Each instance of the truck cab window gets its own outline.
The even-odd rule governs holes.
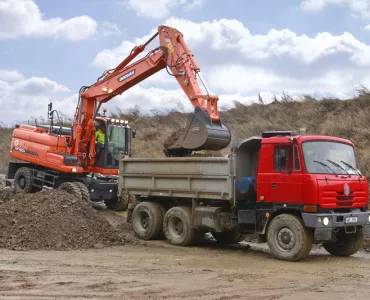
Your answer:
[[[300,161],[298,149],[298,146],[296,145],[294,145],[294,169],[295,171],[299,171],[301,170]]]
[[[274,170],[277,171],[288,171],[293,169],[293,155],[292,146],[276,146],[274,152]]]

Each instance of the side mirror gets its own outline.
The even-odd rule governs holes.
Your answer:
[[[132,129],[132,138],[135,138],[136,134],[136,130],[134,129]]]

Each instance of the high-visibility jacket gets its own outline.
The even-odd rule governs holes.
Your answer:
[[[96,132],[96,143],[99,143],[104,144],[105,142],[105,135],[99,128]]]

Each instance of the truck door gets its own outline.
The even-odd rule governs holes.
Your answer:
[[[302,203],[302,178],[300,157],[297,145],[290,145],[282,144],[274,146],[274,155],[273,176],[271,176],[270,194],[272,202],[285,203]]]

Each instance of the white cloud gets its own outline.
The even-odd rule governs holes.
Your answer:
[[[370,1],[368,0],[303,0],[301,3],[301,7],[306,10],[313,11],[317,11],[322,10],[325,6],[330,5],[344,5],[349,7],[351,11],[357,15],[359,15],[364,18],[370,18]]]
[[[208,69],[207,72],[209,78],[208,82],[210,86],[215,86],[222,93],[230,93],[231,91],[240,95],[252,95],[259,92],[280,94],[284,91],[294,96],[306,94],[325,95],[329,95],[340,98],[346,98],[353,87],[358,84],[370,85],[370,77],[365,70],[355,73],[343,71],[328,71],[317,77],[314,77],[303,80],[299,78],[288,76],[282,76],[271,69],[267,69],[256,67],[247,67],[239,65],[226,65]]]
[[[88,16],[80,16],[65,20],[58,18],[45,19],[36,3],[32,0],[0,0],[0,39],[6,39],[22,37],[57,37],[75,41],[85,39],[95,34],[97,27],[97,22]]]
[[[127,0],[122,3],[130,9],[135,11],[138,16],[150,19],[162,19],[168,16],[172,10],[176,8],[181,7],[186,10],[189,10],[202,7],[203,0],[154,0],[156,1],[150,0]]]
[[[13,124],[18,121],[26,121],[33,117],[38,117],[41,115],[46,118],[47,116],[47,105],[50,101],[54,103],[54,108],[63,112],[68,115],[73,116],[74,111],[77,100],[77,96],[75,96],[73,101],[68,95],[70,91],[67,87],[50,79],[42,77],[34,77],[26,78],[20,73],[16,71],[4,70],[0,70],[0,88],[1,92],[0,97],[0,107],[7,108],[0,111],[0,121],[6,124]]]
[[[186,41],[201,69],[211,91],[219,96],[219,106],[228,106],[233,99],[248,103],[258,101],[258,92],[263,93],[265,103],[271,102],[276,94],[286,92],[296,97],[306,94],[311,94],[319,97],[324,96],[346,98],[353,95],[354,87],[360,84],[370,85],[370,78],[367,74],[367,69],[370,64],[370,46],[358,40],[351,34],[346,32],[340,35],[334,35],[327,32],[318,33],[313,36],[299,35],[289,29],[279,30],[272,29],[265,34],[252,34],[240,21],[224,19],[198,23],[183,19],[171,18],[164,23],[176,28],[183,33]],[[160,107],[167,104],[176,103],[175,99],[181,99],[190,105],[189,101],[175,80],[163,70],[150,77],[139,85],[124,93],[119,103],[124,106],[131,106],[140,103],[149,108]],[[117,66],[130,52],[133,47],[146,41],[157,29],[153,28],[147,36],[125,41],[119,46],[109,49],[105,49],[98,53],[92,63],[96,67],[107,69]],[[158,38],[145,49],[148,51],[156,47],[158,43]]]
[[[370,64],[370,46],[358,40],[351,34],[346,32],[341,35],[333,35],[327,32],[322,32],[312,37],[305,35],[299,35],[287,29],[281,30],[272,29],[264,35],[258,34],[251,34],[249,30],[240,22],[234,19],[224,19],[207,22],[196,23],[188,20],[174,18],[170,18],[165,24],[176,28],[184,34],[184,38],[197,57],[197,51],[209,50],[211,55],[217,55],[218,51],[228,51],[230,54],[237,53],[241,55],[246,59],[257,61],[287,56],[307,64],[317,61],[322,58],[337,54],[347,54],[349,59],[360,65],[366,65]],[[150,34],[142,38],[138,38],[133,41],[125,41],[118,47],[111,49],[105,49],[98,53],[93,61],[93,65],[106,68],[110,68],[114,67],[127,56],[133,47],[142,43],[148,39],[155,31],[154,28]],[[148,46],[148,49],[153,49],[153,46]]]
[[[0,81],[8,81],[6,82],[16,81],[20,80],[24,78],[22,74],[17,71],[13,70],[9,71],[10,70],[0,70]]]
[[[108,37],[108,36],[119,35],[123,34],[122,30],[118,27],[118,25],[108,21],[104,21],[99,24],[100,29],[102,33],[102,35]]]

